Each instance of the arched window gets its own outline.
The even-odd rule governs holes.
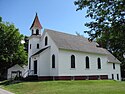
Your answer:
[[[75,56],[73,55],[71,55],[71,68],[75,68]]]
[[[39,44],[37,44],[37,49],[39,49]]]
[[[40,30],[36,29],[36,35],[39,35],[39,31]]]
[[[86,68],[89,68],[89,58],[90,57],[86,56]]]
[[[31,48],[31,43],[30,45],[30,50]]]
[[[45,40],[45,47],[48,43],[48,37],[46,35]]]
[[[52,58],[52,68],[55,68],[55,55],[53,53]]]
[[[113,69],[115,69],[115,63],[113,63]]]
[[[101,61],[99,57],[97,60],[98,65],[98,69],[101,69]]]

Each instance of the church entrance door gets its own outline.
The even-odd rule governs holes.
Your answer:
[[[34,74],[37,74],[37,60],[35,60],[34,63]]]

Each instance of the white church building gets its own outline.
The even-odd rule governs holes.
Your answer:
[[[30,28],[30,29],[32,33],[30,37],[29,36],[28,64],[29,71],[30,69],[29,75],[37,75],[39,80],[87,80],[104,79],[108,79],[121,80],[121,76],[120,67],[121,62],[105,49],[98,46],[97,43],[93,42],[89,42],[88,39],[85,38],[81,36],[73,35],[53,30],[46,29],[42,30],[42,27],[39,21],[37,14],[36,14],[35,18]]]

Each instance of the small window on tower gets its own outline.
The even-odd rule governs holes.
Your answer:
[[[31,48],[31,43],[30,45],[30,50]]]
[[[39,35],[39,30],[37,28],[36,33],[36,35]]]
[[[37,44],[37,49],[39,49],[39,44]]]

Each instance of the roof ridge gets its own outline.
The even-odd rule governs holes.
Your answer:
[[[72,36],[79,37],[86,39],[88,39],[83,36],[80,36],[72,34],[59,31],[50,29],[45,29],[45,31],[49,32],[47,31],[52,32],[50,31],[59,33]]]
[[[36,55],[39,54],[51,46],[48,46],[39,50],[35,53],[31,56],[34,56]]]

